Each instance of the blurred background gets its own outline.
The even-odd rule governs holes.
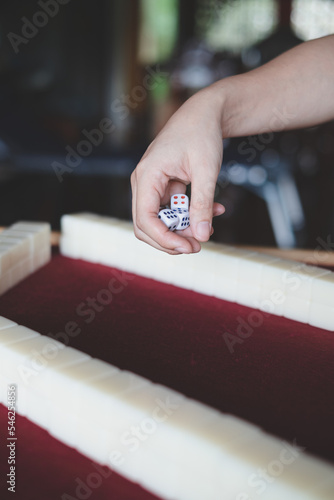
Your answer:
[[[334,33],[334,0],[94,0],[7,0],[0,3],[0,225],[9,225],[19,219],[50,221],[54,229],[59,229],[60,215],[76,211],[89,211],[125,219],[131,219],[131,195],[129,177],[147,146],[175,110],[193,93],[219,79],[255,68],[303,41]],[[334,233],[334,121],[310,129],[226,140],[224,159],[216,190],[216,200],[227,206],[226,214],[215,221],[215,240],[230,243],[315,248],[320,240]]]

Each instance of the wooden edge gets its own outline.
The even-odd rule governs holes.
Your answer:
[[[287,259],[314,265],[317,266],[334,267],[334,251],[329,252],[322,250],[296,249],[284,249],[269,247],[264,247],[241,245],[232,245],[241,249],[259,252],[275,256],[279,258]],[[51,234],[51,246],[58,246],[60,239],[60,232],[53,231]],[[4,228],[5,227],[0,227],[0,233]]]
[[[60,237],[60,232],[56,232],[54,231],[52,232],[51,233],[51,239],[50,237],[51,245],[53,246],[57,246],[59,245]],[[6,228],[4,227],[0,227],[0,233]]]
[[[303,249],[284,249],[268,247],[244,246],[238,245],[237,248],[253,251],[259,252],[275,256],[279,258],[297,261],[316,266],[334,267],[334,251],[315,250]]]
[[[60,232],[51,231],[51,245],[54,246],[59,246],[60,240]]]

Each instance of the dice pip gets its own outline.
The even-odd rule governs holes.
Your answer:
[[[178,223],[176,227],[176,230],[183,230],[187,228],[190,225],[189,212],[187,209],[183,209],[179,208],[177,209],[173,209],[173,211],[178,217]]]
[[[183,194],[176,194],[171,197],[170,205],[171,209],[175,209],[179,208],[189,210],[189,199],[187,195]]]
[[[179,223],[179,218],[178,214],[174,211],[169,209],[162,209],[158,214],[158,218],[162,220],[169,230],[174,231],[177,227]]]

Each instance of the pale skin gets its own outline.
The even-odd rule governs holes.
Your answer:
[[[222,205],[214,202],[214,192],[223,157],[223,145],[222,138],[243,136],[313,126],[334,118],[334,34],[326,37],[303,43],[263,66],[247,73],[224,79],[202,90],[186,101],[170,119],[148,148],[131,176],[133,199],[133,218],[135,235],[141,240],[169,254],[194,253],[200,251],[201,243],[207,241],[212,233],[212,218],[223,213],[225,209]],[[160,206],[169,204],[171,194],[185,193],[188,183],[191,183],[190,227],[184,231],[170,232],[157,216]]]

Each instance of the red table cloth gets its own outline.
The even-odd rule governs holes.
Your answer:
[[[218,409],[235,415],[258,425],[268,432],[297,444],[309,452],[334,462],[334,333],[279,317],[254,311],[245,307],[109,268],[104,266],[66,258],[55,252],[51,262],[0,298],[0,315],[6,317],[45,335],[49,334],[88,354],[167,386]],[[49,500],[77,498],[131,500],[154,500],[155,496],[104,467],[100,467],[74,450],[66,446],[26,419],[17,415],[16,500]],[[7,494],[6,475],[8,471],[6,442],[7,424],[7,409],[0,404],[0,482],[1,499]],[[76,335],[68,336],[66,330],[70,332],[74,322],[77,326]],[[114,286],[112,294],[106,292],[111,279]],[[230,340],[236,337],[240,339],[231,346]]]

